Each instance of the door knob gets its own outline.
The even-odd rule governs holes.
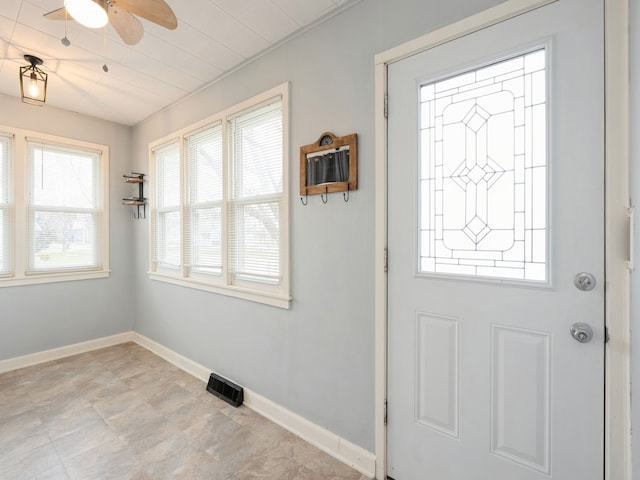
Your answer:
[[[570,330],[571,335],[580,343],[588,343],[593,337],[593,332],[591,328],[588,324],[578,322],[571,325]]]

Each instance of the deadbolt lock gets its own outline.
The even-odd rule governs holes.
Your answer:
[[[594,289],[596,285],[595,277],[591,274],[586,272],[581,272],[576,275],[574,281],[575,286],[579,289],[583,291],[589,291]]]

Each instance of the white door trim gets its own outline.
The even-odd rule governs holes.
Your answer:
[[[606,321],[611,337],[606,349],[605,394],[605,480],[631,480],[630,391],[630,311],[628,259],[629,149],[628,20],[628,0],[605,0],[605,112],[606,226]],[[375,434],[376,479],[386,479],[387,449],[386,445],[387,351],[387,290],[386,259],[387,235],[387,122],[385,118],[387,90],[387,68],[389,64],[553,2],[558,0],[509,0],[494,7],[376,55],[375,62],[375,293]]]
[[[606,314],[607,324],[610,334],[610,340],[605,351],[606,366],[605,379],[605,479],[610,480],[632,480],[631,456],[631,399],[630,352],[631,346],[630,323],[630,272],[626,264],[633,246],[630,241],[628,212],[630,207],[629,172],[629,0],[605,0],[605,186],[605,228]]]

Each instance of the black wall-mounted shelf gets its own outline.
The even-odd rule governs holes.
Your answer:
[[[122,205],[136,207],[136,211],[134,213],[134,218],[138,219],[142,218],[146,218],[146,199],[144,196],[144,181],[145,174],[133,172],[123,175],[124,182],[129,183],[138,184],[138,197],[127,197],[122,199]],[[141,216],[140,207],[142,207],[142,214]]]

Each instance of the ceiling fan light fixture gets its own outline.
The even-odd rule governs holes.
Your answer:
[[[24,55],[24,59],[31,64],[20,67],[20,84],[22,101],[27,104],[42,106],[46,100],[48,74],[37,67],[43,63],[41,59],[32,55]]]
[[[105,26],[108,22],[108,17],[107,12],[103,5],[104,1],[84,0],[64,0],[64,6],[69,14],[79,23],[89,28],[100,28]]]

